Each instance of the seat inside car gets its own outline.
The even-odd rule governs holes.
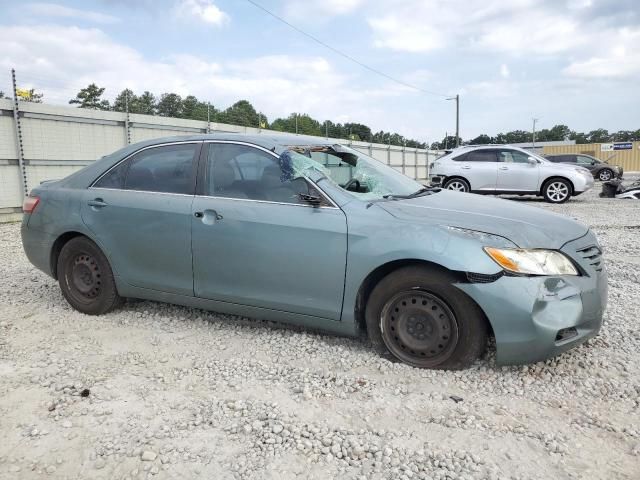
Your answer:
[[[235,169],[229,163],[215,162],[212,173],[213,177],[213,184],[214,188],[212,194],[218,196],[244,199],[248,198],[247,194],[240,188],[239,189],[236,183],[236,176]]]

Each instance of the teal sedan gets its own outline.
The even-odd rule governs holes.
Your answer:
[[[159,139],[131,145],[101,159],[62,180],[46,182],[33,189],[23,204],[22,241],[29,260],[38,268],[59,281],[63,295],[73,308],[90,315],[99,315],[121,306],[123,297],[139,298],[300,325],[355,337],[365,331],[375,349],[416,367],[458,369],[468,366],[484,353],[490,336],[495,338],[498,364],[518,364],[544,360],[583,342],[599,332],[607,298],[607,276],[598,239],[588,228],[564,216],[511,201],[426,187],[354,149],[315,137],[217,134]]]

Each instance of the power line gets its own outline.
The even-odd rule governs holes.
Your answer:
[[[424,89],[408,83],[391,76],[364,63],[344,52],[324,42],[313,35],[308,33],[287,21],[283,18],[272,12],[253,0],[245,0],[272,17],[283,23],[296,31],[317,43],[352,62],[376,74],[401,85],[419,91],[423,93],[441,97],[447,97],[448,95]]]

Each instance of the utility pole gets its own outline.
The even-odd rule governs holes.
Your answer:
[[[128,145],[131,143],[130,128],[129,102],[129,98],[128,89],[129,88],[125,89],[125,114],[126,114],[125,118],[126,144]]]
[[[20,119],[16,79],[15,70],[11,69],[12,78],[13,100],[13,111],[16,140],[16,146],[18,157],[19,168],[22,179],[22,186],[23,194],[25,197],[29,194],[26,170],[25,166],[23,144]]]
[[[457,95],[454,97],[447,98],[447,100],[455,100],[456,104],[456,147],[459,147],[460,142],[459,129],[459,94],[455,94]]]
[[[532,139],[532,148],[535,148],[535,137],[536,129],[535,131],[536,124],[539,119],[535,118],[533,118]]]
[[[208,102],[207,105],[207,134],[210,134],[211,130],[210,123],[210,102]]]
[[[295,130],[296,136],[298,133],[298,113],[296,113],[295,116]]]
[[[328,140],[328,120],[326,120],[325,123],[325,136]]]

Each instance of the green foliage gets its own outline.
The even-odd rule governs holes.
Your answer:
[[[216,121],[223,123],[227,123],[237,125],[258,128],[261,121],[268,124],[267,117],[262,113],[258,113],[252,105],[251,103],[246,100],[240,100],[225,110],[219,113],[216,117]]]
[[[0,91],[0,99],[5,98],[6,98],[4,92],[2,91]]]
[[[221,111],[192,95],[182,99],[180,95],[173,93],[163,93],[158,101],[150,91],[145,91],[139,96],[129,89],[125,89],[115,98],[112,110],[122,112],[126,110],[126,100],[128,96],[129,112],[206,121],[208,107],[211,121],[216,122],[258,128],[267,128],[283,132],[369,142],[414,148],[429,148],[428,144],[412,139],[408,139],[397,133],[379,131],[375,133],[366,125],[358,123],[335,123],[329,120],[321,122],[306,114],[291,113],[287,118],[277,118],[269,125],[266,115],[257,111],[249,101],[241,100]],[[640,141],[640,131],[623,130],[610,134],[606,129],[597,129],[587,133],[575,132],[565,125],[560,124],[548,129],[542,129],[536,133],[536,142],[575,140],[577,144],[592,143],[606,143],[616,141]],[[492,144],[527,143],[532,141],[532,133],[524,130],[515,130],[491,136],[483,134],[465,142],[460,139],[460,144]],[[109,110],[109,101],[100,99],[105,90],[93,83],[80,91],[75,99],[70,100],[69,104],[78,104],[82,108]],[[431,143],[430,148],[436,149],[455,148],[456,136],[448,135],[440,141]],[[32,101],[41,102],[42,94],[38,94],[31,90]],[[4,93],[0,91],[0,98],[5,98]]]
[[[70,99],[69,104],[78,104],[79,108],[84,108],[100,110],[110,110],[109,102],[106,100],[102,100],[101,97],[106,89],[98,87],[95,83],[92,83],[85,88],[80,90],[75,99]]]
[[[183,115],[183,101],[180,95],[173,93],[163,93],[156,107],[157,114],[161,116],[181,118]]]

